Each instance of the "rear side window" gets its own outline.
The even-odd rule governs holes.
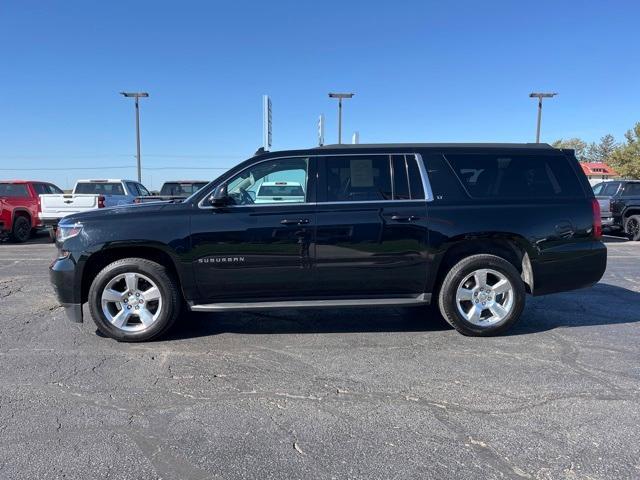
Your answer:
[[[75,193],[82,194],[89,194],[112,195],[125,195],[124,190],[121,183],[97,182],[90,182],[88,183],[78,183],[75,190]]]
[[[409,200],[424,199],[424,190],[420,173],[415,155],[361,155],[329,157],[324,160],[326,171],[326,201],[360,201]]]
[[[24,184],[0,183],[0,197],[4,196],[5,197],[26,198],[30,197],[28,189],[26,185]]]
[[[386,155],[355,155],[353,156],[341,156],[325,158],[327,188],[326,195],[327,201],[368,201],[391,200],[392,196],[390,158]]]
[[[460,155],[445,155],[452,168],[470,196],[477,198],[550,198],[584,196],[579,180],[566,159],[561,156],[546,156],[502,154],[458,154]]]

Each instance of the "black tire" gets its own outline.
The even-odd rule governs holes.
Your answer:
[[[517,322],[524,308],[526,293],[524,285],[519,273],[511,263],[498,256],[486,254],[480,254],[464,258],[452,267],[443,280],[438,297],[439,308],[445,320],[460,333],[470,336],[491,336],[503,333]],[[482,269],[491,269],[503,275],[511,283],[513,295],[513,304],[505,318],[496,323],[485,326],[479,326],[472,323],[463,316],[458,309],[456,294],[458,287],[471,273]]]
[[[30,221],[27,217],[23,216],[17,216],[14,220],[11,235],[11,240],[17,243],[23,243],[30,239],[31,233],[31,225]]]
[[[91,285],[88,299],[90,311],[97,328],[103,334],[118,341],[129,342],[147,341],[160,336],[167,332],[175,322],[180,314],[182,303],[180,292],[177,282],[166,268],[150,260],[139,258],[125,258],[111,263],[98,273]],[[122,330],[111,323],[107,318],[102,308],[102,292],[109,282],[119,275],[126,273],[135,273],[144,275],[154,282],[160,292],[162,303],[162,309],[157,319],[148,327],[140,331],[132,332]]]
[[[636,241],[640,241],[640,215],[633,215],[628,217],[625,221],[625,232],[631,240]]]

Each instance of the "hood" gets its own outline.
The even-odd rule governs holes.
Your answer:
[[[111,207],[91,210],[66,216],[60,221],[60,225],[66,225],[73,224],[77,222],[110,221],[124,217],[130,218],[138,216],[146,216],[169,209],[188,209],[191,205],[180,202],[164,201],[125,205]]]

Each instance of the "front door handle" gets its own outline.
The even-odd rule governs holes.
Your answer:
[[[309,219],[304,218],[302,219],[284,219],[279,222],[283,225],[305,225],[310,223]]]
[[[415,221],[419,219],[419,217],[413,216],[405,216],[393,215],[390,220],[401,222],[411,222]]]

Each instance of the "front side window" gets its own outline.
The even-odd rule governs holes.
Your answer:
[[[227,193],[233,205],[273,204],[294,203],[304,203],[308,201],[308,176],[309,158],[284,158],[260,162],[244,170],[227,181]]]
[[[138,183],[136,185],[141,196],[150,196],[150,193],[142,184]]]

